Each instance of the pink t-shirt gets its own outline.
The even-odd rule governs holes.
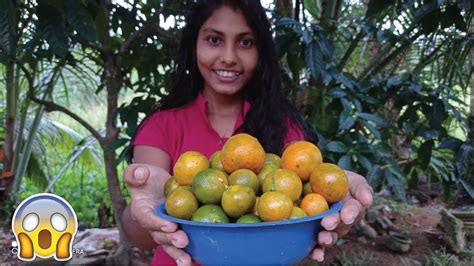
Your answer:
[[[221,138],[212,126],[207,116],[207,101],[203,95],[199,93],[196,100],[182,107],[159,111],[151,115],[140,128],[134,140],[133,145],[145,145],[158,148],[165,152],[170,156],[171,162],[170,169],[172,169],[179,156],[186,151],[197,151],[203,153],[208,159],[216,151],[221,150],[227,138]],[[175,261],[165,253],[161,246],[159,246],[152,261],[151,265],[176,265]],[[284,141],[285,144],[298,140],[304,140],[304,135],[300,129],[293,122],[289,121],[288,132]],[[238,117],[234,126],[234,135],[242,123],[251,105],[245,100],[242,115]]]

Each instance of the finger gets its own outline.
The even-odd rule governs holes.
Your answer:
[[[322,262],[324,259],[324,247],[318,247],[320,248],[315,248],[312,252],[310,256],[313,260],[315,260],[319,262]]]
[[[150,171],[147,166],[146,166],[142,164],[131,164],[126,168],[124,178],[126,182],[128,185],[133,187],[140,186],[146,183],[150,175]]]
[[[350,186],[349,188],[351,196],[355,198],[359,201],[365,206],[368,206],[372,204],[373,199],[372,194],[373,194],[373,190],[371,186],[369,185],[364,177],[360,175],[350,171],[345,171],[349,181]]]
[[[344,204],[340,213],[340,218],[341,220],[344,224],[349,225],[353,224],[359,216],[361,217],[364,213],[364,209],[360,202],[354,199],[347,199],[344,203]]]
[[[335,213],[335,214],[330,215],[323,218],[321,222],[322,227],[327,230],[329,231],[333,230],[337,227],[340,222],[340,217],[339,213]]]
[[[329,246],[333,245],[337,242],[338,238],[338,234],[335,232],[321,231],[318,235],[318,243],[323,246]]]
[[[182,231],[180,230],[172,233],[156,232],[158,231],[152,232],[151,233],[151,237],[152,235],[154,241],[158,244],[166,245],[170,245],[175,247],[178,248],[182,248],[186,247],[189,243],[189,241],[187,235]]]
[[[182,266],[186,266],[191,265],[192,261],[190,256],[184,250],[180,249],[177,248],[171,245],[163,245],[163,247],[164,251],[176,261],[177,265]]]
[[[173,232],[178,229],[178,224],[174,223],[161,218],[154,213],[154,206],[151,206],[149,202],[144,200],[142,204],[141,203],[142,200],[132,201],[131,211],[132,213],[132,218],[140,224],[144,228],[150,231],[154,231]]]

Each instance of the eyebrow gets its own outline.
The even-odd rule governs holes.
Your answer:
[[[225,35],[224,32],[218,30],[211,27],[210,27],[203,29],[203,32],[212,32],[218,35]],[[253,37],[254,37],[254,36],[253,32],[249,31],[247,32],[243,32],[237,35],[240,36],[244,36],[249,35]]]

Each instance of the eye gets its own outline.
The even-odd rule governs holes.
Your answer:
[[[39,216],[35,213],[30,213],[24,217],[22,224],[23,229],[28,232],[30,232],[34,230],[39,224]]]
[[[219,44],[221,40],[218,37],[214,36],[209,36],[207,39],[208,42],[212,45],[217,45]]]
[[[54,213],[51,217],[51,224],[54,229],[60,232],[65,230],[67,226],[67,222],[65,217],[62,214],[58,213]]]
[[[241,43],[241,45],[245,47],[249,47],[253,46],[254,42],[252,39],[242,39],[240,43]]]

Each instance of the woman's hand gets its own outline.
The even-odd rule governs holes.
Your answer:
[[[154,210],[159,203],[165,201],[164,189],[164,185],[167,179],[170,175],[166,171],[159,167],[146,164],[130,164],[125,171],[125,180],[130,189],[131,196],[130,215],[134,222],[149,232],[154,242],[161,245],[165,251],[169,255],[176,261],[178,265],[191,265],[191,257],[181,249],[188,245],[189,241],[187,235],[182,231],[178,230],[178,225],[163,219],[154,214]]]
[[[324,250],[325,246],[330,246],[335,244],[339,236],[346,234],[355,222],[359,220],[364,216],[366,207],[372,204],[372,195],[373,191],[364,177],[355,173],[349,171],[345,171],[349,181],[349,192],[344,200],[344,204],[340,212],[326,217],[322,219],[321,224],[326,231],[321,231],[318,236],[318,247],[314,249],[310,256],[311,258],[320,262],[324,261]]]

